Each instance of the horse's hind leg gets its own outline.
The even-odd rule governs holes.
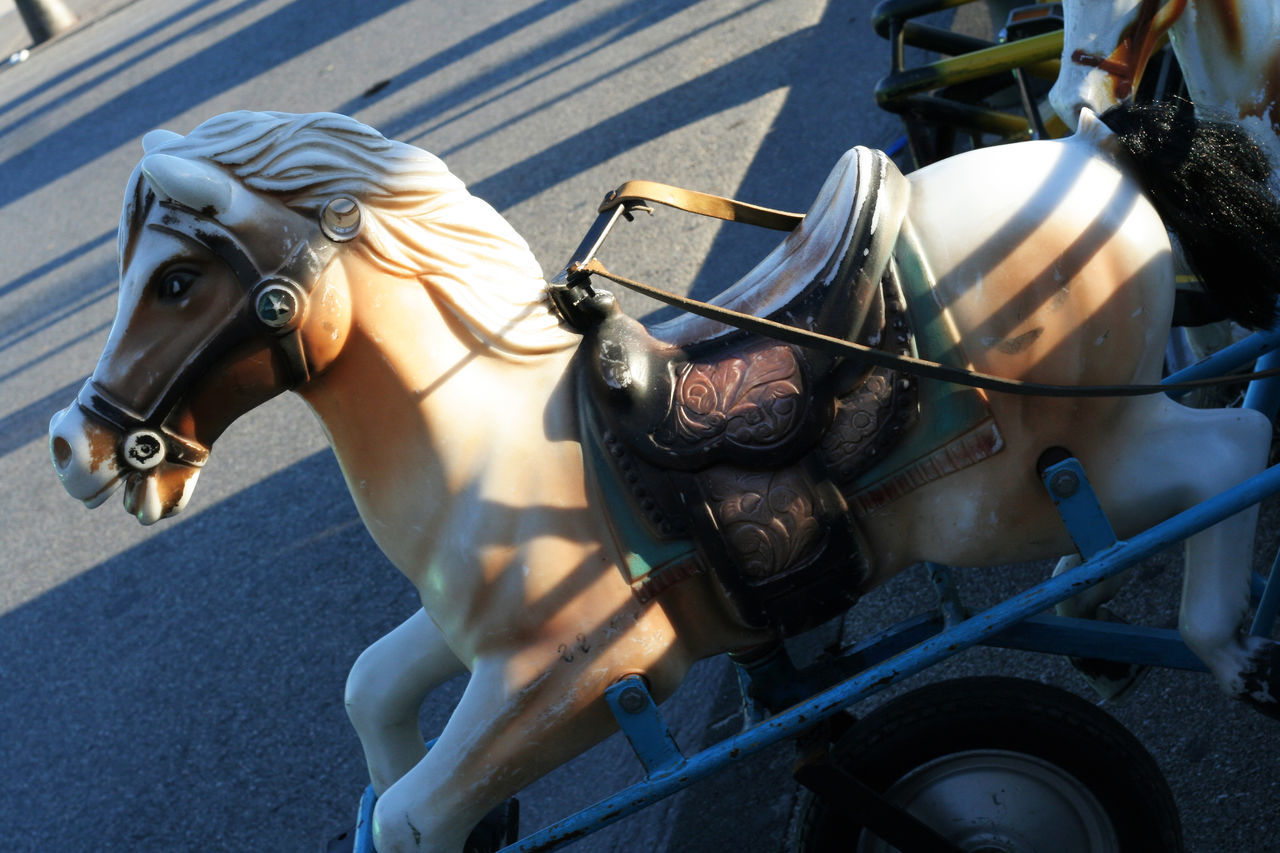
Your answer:
[[[1257,512],[1256,505],[1187,539],[1185,546],[1185,570],[1178,629],[1186,644],[1208,667],[1222,688],[1230,695],[1248,702],[1270,716],[1280,717],[1279,691],[1271,682],[1280,673],[1276,642],[1247,635],[1244,630],[1250,597],[1250,583]],[[1266,463],[1272,433],[1271,424],[1264,416],[1250,410],[1221,410],[1205,413],[1217,417],[1213,430],[1190,435],[1183,454],[1169,458],[1197,475],[1192,484],[1192,503],[1207,500],[1219,492],[1261,471]]]
[[[1121,702],[1135,687],[1149,670],[1148,666],[1094,658],[1073,657],[1068,661],[1090,685],[1103,701]],[[1125,621],[1103,606],[1116,595],[1126,582],[1131,570],[1125,570],[1054,606],[1058,616],[1077,618],[1100,619],[1104,621]],[[1060,558],[1053,571],[1055,577],[1082,564],[1082,558],[1078,553]]]
[[[1260,472],[1266,465],[1272,433],[1270,421],[1258,412],[1245,409],[1210,410],[1185,408],[1163,398],[1135,404],[1110,433],[1118,439],[1108,447],[1095,447],[1086,467],[1103,503],[1121,535],[1129,535],[1210,498]],[[1241,628],[1248,608],[1256,510],[1254,506],[1187,539],[1185,547],[1186,565],[1178,628],[1186,644],[1204,662],[1227,694],[1251,701],[1272,715],[1280,709],[1271,697],[1269,685],[1276,644],[1243,635]],[[1100,603],[1075,602],[1076,609]],[[1141,436],[1138,441],[1127,440],[1124,436]]]
[[[1252,542],[1258,510],[1254,507],[1188,540],[1186,546],[1186,565],[1179,623],[1180,632],[1187,644],[1209,667],[1218,682],[1229,695],[1244,700],[1269,716],[1280,718],[1280,647],[1272,640],[1246,635],[1243,629],[1248,610],[1251,566],[1251,559],[1222,559],[1240,549],[1240,542]]]
[[[1126,583],[1128,571],[1112,576],[1079,594],[1061,602],[1054,609],[1059,616],[1097,619],[1100,608],[1112,599]],[[1081,565],[1082,560],[1079,554],[1072,554],[1061,558],[1055,566],[1052,575],[1056,577],[1066,571]]]
[[[419,609],[409,618],[363,652],[353,666],[347,679],[345,701],[348,715],[361,741],[375,792],[380,795],[420,761],[426,752],[418,721],[420,706],[430,691],[454,676],[465,673],[466,669],[446,644],[438,629],[424,610]]]

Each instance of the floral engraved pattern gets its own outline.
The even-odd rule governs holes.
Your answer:
[[[708,471],[704,483],[707,503],[716,519],[732,556],[745,576],[757,580],[771,577],[801,563],[821,538],[822,527],[815,515],[816,502],[806,477],[794,467],[774,472],[754,472],[721,466]]]
[[[828,462],[840,478],[848,478],[861,467],[868,449],[875,446],[893,412],[893,373],[877,371],[872,373],[854,393],[838,401],[836,416],[830,428],[822,437],[821,448]]]
[[[793,347],[777,344],[763,344],[749,347],[738,354],[707,363],[690,363],[681,373],[676,387],[671,412],[661,438],[672,448],[693,449],[724,442],[744,449],[760,449],[777,445],[793,434],[803,421],[807,406],[801,363]]]

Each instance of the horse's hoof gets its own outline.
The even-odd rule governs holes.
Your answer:
[[[1101,703],[1117,704],[1127,699],[1135,690],[1150,670],[1150,666],[1095,658],[1088,658],[1069,656],[1069,662],[1087,681],[1100,698]],[[1119,623],[1127,622],[1104,606],[1099,608],[1095,617],[1099,621]]]
[[[1263,714],[1274,719],[1280,719],[1280,698],[1277,694],[1276,678],[1280,671],[1280,644],[1269,641],[1261,643],[1250,655],[1245,668],[1241,674],[1243,688],[1238,697]]]

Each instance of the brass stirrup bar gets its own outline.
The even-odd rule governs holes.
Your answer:
[[[654,202],[687,212],[734,222],[739,222],[782,231],[791,231],[804,219],[803,215],[754,205],[723,197],[645,180],[633,180],[625,183],[609,194],[597,209],[600,214],[621,206],[645,202]]]

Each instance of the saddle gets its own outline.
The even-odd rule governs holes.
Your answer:
[[[595,290],[576,364],[583,443],[598,469],[595,474],[637,596],[646,600],[683,578],[711,570],[748,624],[774,626],[787,635],[805,630],[852,606],[870,573],[860,531],[844,497],[859,476],[891,448],[916,418],[916,384],[910,377],[692,318],[649,327],[622,312],[609,292]],[[773,320],[910,356],[914,350],[907,308],[890,256],[907,206],[908,182],[884,154],[859,147],[844,156],[799,227],[743,281],[711,301],[724,306],[758,311]]]

